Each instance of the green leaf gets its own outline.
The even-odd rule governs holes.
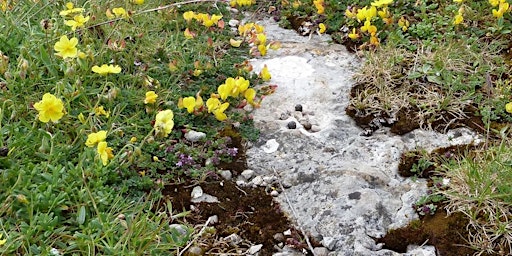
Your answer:
[[[81,225],[85,222],[86,215],[86,211],[85,206],[81,206],[79,212],[77,219],[78,224]]]

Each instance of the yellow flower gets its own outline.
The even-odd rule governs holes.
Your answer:
[[[140,5],[144,4],[144,0],[133,0],[133,3],[139,5]]]
[[[267,39],[265,34],[261,33],[257,33],[259,34],[256,34],[256,39],[255,44],[259,45],[263,45],[265,44]]]
[[[74,8],[74,6],[72,2],[68,2],[67,4],[66,2],[66,10],[61,11],[59,14],[59,15],[64,16],[66,16],[70,14],[83,12],[85,10],[82,8]]]
[[[106,166],[108,162],[108,160],[113,158],[114,157],[112,148],[111,147],[107,147],[107,142],[103,141],[101,141],[100,143],[99,141],[97,148],[97,152],[101,159],[104,166]]]
[[[404,32],[407,31],[407,30],[410,25],[409,21],[403,16],[399,19],[398,24],[402,29]]]
[[[456,25],[458,25],[462,23],[464,19],[462,15],[463,14],[458,13],[460,14],[457,14],[454,18],[453,24]]]
[[[511,114],[512,114],[512,102],[508,102],[510,103],[507,103],[505,107],[506,111],[507,112]]]
[[[265,56],[267,52],[267,48],[266,46],[261,44],[262,45],[258,45],[258,48],[257,46],[259,52],[261,56]]]
[[[244,96],[248,103],[252,105],[255,105],[254,100],[254,99],[256,95],[256,91],[252,88],[250,88],[245,91]]]
[[[146,91],[144,103],[147,104],[151,104],[155,103],[157,98],[158,98],[158,95],[153,91],[148,91],[147,93]]]
[[[190,96],[188,97],[183,98],[182,103],[184,108],[186,108],[188,113],[193,113],[196,105],[195,98],[191,96]]]
[[[184,13],[183,14],[183,18],[188,22],[190,22],[194,17],[195,19],[196,15],[194,11],[188,11]]]
[[[211,113],[221,105],[221,103],[219,99],[215,97],[211,97],[207,100],[206,104],[208,111],[208,113]]]
[[[229,107],[229,103],[227,102],[222,104],[217,108],[217,109],[213,111],[214,114],[217,120],[222,121],[226,120],[227,119],[227,115],[223,112]]]
[[[372,35],[370,37],[370,44],[375,45],[373,46],[378,46],[380,44],[379,40],[376,36]]]
[[[116,74],[121,72],[121,67],[117,65],[111,65],[103,64],[101,67],[96,65],[92,67],[92,71],[101,75],[106,75],[110,73]]]
[[[4,245],[6,243],[7,239],[4,239],[0,240],[0,246]],[[0,238],[2,238],[2,234],[0,234]]]
[[[49,93],[44,93],[42,100],[34,104],[34,108],[39,112],[39,117],[38,117],[40,121],[46,123],[50,121],[56,122],[63,117],[64,113],[64,106],[62,100],[58,99],[53,95]]]
[[[232,38],[230,40],[230,44],[231,46],[236,48],[240,47],[240,46],[243,41],[241,40],[236,40]]]
[[[325,24],[321,23],[317,26],[319,26],[319,31],[317,31],[321,34],[325,33],[326,29],[326,28]]]
[[[377,10],[375,6],[373,6],[368,9],[369,8],[365,7],[363,8],[358,10],[356,16],[359,21],[363,21],[364,20],[368,21],[370,20],[377,15]]]
[[[99,131],[98,132],[89,134],[85,143],[86,146],[89,147],[93,147],[100,142],[104,141],[106,140],[107,132],[103,130]]]
[[[493,7],[498,6],[501,1],[499,0],[489,0],[489,2]]]
[[[71,26],[72,31],[74,31],[77,29],[75,28],[84,27],[85,23],[91,18],[89,16],[85,17],[81,14],[79,15],[75,15],[73,18],[73,20],[66,20],[64,25]]]
[[[359,35],[356,31],[356,28],[353,28],[352,32],[348,34],[348,37],[352,39],[353,40],[357,39],[358,37],[359,39]]]
[[[461,3],[465,0],[453,0],[453,2],[460,3]]]
[[[173,114],[172,110],[165,110],[158,113],[157,113],[155,121],[154,126],[155,129],[157,134],[161,134],[165,137],[167,137],[174,127]]]
[[[313,2],[317,10],[318,15],[319,14],[323,14],[325,9],[324,8],[324,0],[313,0]]]
[[[112,11],[116,17],[128,18],[129,16],[125,9],[121,7],[117,8],[113,8]]]
[[[56,42],[54,46],[54,50],[58,52],[57,53],[56,55],[60,56],[64,59],[68,58],[72,58],[76,57],[78,53],[78,48],[77,50],[76,46],[78,43],[78,39],[74,37],[70,39],[65,35],[63,35],[58,42]]]
[[[378,0],[376,1],[371,3],[371,5],[377,7],[386,6],[392,3],[394,1],[392,0]]]
[[[229,96],[233,96],[231,94],[235,86],[235,82],[234,78],[230,78],[232,77],[226,79],[225,83],[220,85],[217,90],[222,100],[226,100]]]
[[[366,20],[364,23],[364,24],[365,25],[360,28],[362,32],[367,32],[372,35],[376,33],[377,31],[377,27],[373,25],[372,26],[370,20]]]
[[[271,74],[269,73],[267,65],[264,65],[263,69],[261,70],[259,75],[263,80],[264,81],[269,81],[271,78]]]
[[[492,12],[493,16],[499,19],[500,18],[508,11],[509,7],[509,3],[502,0],[499,4],[499,9],[497,10],[493,9]]]
[[[103,106],[99,106],[94,109],[96,115],[98,116],[103,115],[108,118],[110,114],[110,112],[105,110]]]
[[[355,8],[351,8],[354,10],[352,11],[348,9],[346,9],[345,14],[346,17],[349,18],[355,18],[357,13]]]

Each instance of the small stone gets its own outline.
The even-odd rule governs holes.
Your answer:
[[[187,233],[187,229],[184,225],[178,224],[170,224],[169,227],[172,231],[174,229],[176,231],[182,236],[186,236],[188,232]]]
[[[268,154],[276,152],[279,147],[279,143],[274,139],[270,139],[272,140],[268,140],[265,145],[262,146],[263,151]]]
[[[244,179],[249,180],[253,177],[255,172],[252,170],[249,169],[242,171],[241,175]]]
[[[328,255],[330,251],[327,248],[323,247],[315,247],[313,250],[313,254],[316,256],[326,256]]]
[[[216,215],[211,216],[209,217],[210,223],[210,224],[214,224],[218,223],[218,216]]]
[[[285,240],[285,236],[281,233],[277,233],[273,236],[274,240],[275,240],[279,242],[284,242]]]
[[[328,249],[332,251],[334,250],[337,242],[333,237],[323,237],[322,244],[323,245]]]
[[[263,246],[263,244],[257,244],[259,245],[254,245],[249,248],[247,252],[248,254],[253,255],[260,251]]]
[[[203,255],[203,251],[200,247],[196,246],[191,246],[187,251],[187,255],[193,256],[198,255]]]
[[[311,130],[312,126],[312,125],[308,120],[304,120],[299,123],[305,128],[303,129],[310,130]]]
[[[303,110],[303,108],[301,104],[297,104],[296,106],[295,104],[295,111],[299,111],[302,112]]]
[[[245,181],[241,180],[237,180],[236,183],[237,186],[242,187],[246,186],[247,184]]]
[[[285,231],[284,230],[283,235],[288,236],[292,235],[291,234],[291,230],[289,229]]]
[[[296,129],[296,122],[294,121],[290,121],[287,125],[288,128],[291,129]]]
[[[206,136],[206,134],[202,132],[196,132],[198,131],[189,130],[184,136],[187,140],[192,142],[196,142],[200,140],[205,138]]]
[[[242,238],[238,235],[235,233],[232,234],[228,236],[223,238],[223,240],[229,243],[230,245],[235,246],[241,242],[242,240]]]
[[[281,120],[285,120],[288,119],[289,115],[289,113],[282,113],[279,115],[279,119]]]
[[[194,187],[191,193],[191,198],[194,199],[201,197],[203,195],[203,191],[201,187],[199,186],[195,186],[197,187]]]
[[[312,125],[311,128],[311,132],[318,132],[322,129],[319,128],[321,127],[317,125]]]
[[[230,180],[232,179],[232,175],[231,171],[227,170],[224,170],[220,172],[220,176],[226,180]]]
[[[275,190],[273,190],[270,194],[271,196],[276,197],[279,195],[279,192]]]
[[[263,179],[264,182],[268,184],[271,184],[275,181],[275,177],[273,176],[264,176]]]
[[[204,193],[199,197],[197,198],[192,198],[191,201],[193,203],[218,203],[219,201],[217,197]]]
[[[260,186],[263,182],[263,178],[261,176],[258,176],[254,177],[251,181],[251,183],[257,186]]]
[[[230,21],[229,19],[228,25],[232,27],[237,27],[239,24],[241,22],[235,19],[231,19]]]

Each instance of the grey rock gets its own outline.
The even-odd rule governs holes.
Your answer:
[[[263,176],[263,181],[268,184],[272,184],[276,179],[274,176]]]
[[[303,128],[307,130],[311,130],[312,126],[312,124],[307,120],[303,120],[299,122],[301,123],[300,124],[304,127]]]
[[[232,27],[237,27],[239,25],[240,21],[235,19],[232,19],[228,21],[228,25]]]
[[[262,145],[262,149],[265,153],[269,154],[273,153],[277,151],[279,147],[279,143],[274,139],[269,139],[263,147]]]
[[[313,250],[313,254],[316,256],[328,256],[329,252],[330,252],[327,248],[323,247],[315,247]]]
[[[301,104],[297,104],[296,106],[295,104],[295,111],[297,111],[302,112],[303,110],[303,108]]]
[[[270,195],[274,197],[275,197],[279,196],[279,192],[275,190],[271,191]]]
[[[249,169],[242,171],[241,175],[245,180],[249,180],[253,177],[255,172],[252,170]]]
[[[230,180],[232,179],[232,175],[231,171],[227,170],[223,170],[220,172],[220,176],[226,180]]]
[[[279,180],[286,185],[286,194],[295,210],[294,215],[284,196],[274,197],[280,203],[282,210],[292,216],[294,221],[308,233],[322,241],[323,246],[332,251],[330,255],[347,255],[370,256],[401,255],[384,249],[371,238],[382,237],[390,228],[404,226],[418,215],[410,209],[411,202],[426,192],[426,181],[421,179],[414,181],[397,176],[397,168],[402,152],[423,147],[428,150],[436,148],[478,141],[479,137],[467,129],[448,135],[426,130],[416,130],[404,136],[393,135],[385,127],[366,137],[359,136],[362,130],[344,111],[350,102],[350,91],[354,84],[352,76],[360,66],[360,58],[349,53],[344,46],[329,43],[329,36],[305,38],[292,31],[281,29],[273,20],[264,20],[259,24],[264,25],[268,40],[280,40],[283,47],[278,51],[272,51],[264,58],[250,60],[257,74],[265,64],[272,72],[272,82],[279,85],[275,93],[264,98],[260,108],[253,111],[255,126],[260,129],[260,140],[255,145],[266,144],[246,149],[248,168],[258,170],[258,176],[272,176],[275,169],[279,174]],[[285,126],[289,121],[301,122],[304,118],[311,123],[311,130],[300,129],[290,130]],[[294,110],[297,103],[308,107],[301,112],[295,111],[282,120],[277,120],[283,109]],[[272,151],[266,143],[274,138],[278,138]]]
[[[276,233],[273,237],[276,241],[280,242],[284,242],[285,240],[285,235],[284,237],[283,233]]]
[[[409,245],[407,248],[407,252],[402,256],[436,256],[436,248],[433,246],[425,246]]]
[[[242,187],[246,186],[247,184],[247,182],[243,180],[237,180],[236,183],[237,186]]]
[[[257,244],[259,245],[254,245],[250,247],[247,251],[247,252],[249,255],[253,255],[260,251],[263,246],[263,244]]]
[[[205,138],[206,136],[206,134],[202,132],[198,132],[193,130],[191,130],[184,134],[185,139],[192,142],[196,142]]]
[[[289,121],[287,125],[288,129],[296,129],[297,125],[295,121]]]
[[[209,217],[210,223],[211,224],[213,225],[214,224],[218,223],[219,219],[218,221],[218,217],[217,215],[213,215]]]
[[[203,195],[203,191],[201,187],[200,186],[196,186],[192,189],[191,196],[192,199],[201,197]]]
[[[283,235],[288,236],[292,235],[291,234],[291,230],[289,229],[285,231],[284,230]]]
[[[258,176],[254,177],[251,181],[252,184],[256,186],[258,186],[262,185],[263,181],[263,178],[261,176]]]
[[[238,234],[234,233],[228,236],[223,238],[223,240],[227,242],[231,245],[234,246],[238,245],[243,240]]]

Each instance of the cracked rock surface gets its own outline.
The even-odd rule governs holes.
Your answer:
[[[349,103],[349,93],[353,84],[352,75],[363,61],[346,51],[344,46],[330,43],[330,37],[314,35],[311,39],[297,35],[294,31],[279,28],[272,20],[259,22],[266,27],[267,38],[282,42],[282,48],[277,51],[269,51],[269,55],[251,61],[257,73],[266,64],[273,77],[269,83],[278,85],[276,92],[263,100],[261,107],[253,112],[256,125],[261,131],[260,139],[248,146],[247,155],[248,165],[256,177],[271,177],[278,174],[278,178],[287,188],[275,198],[296,224],[301,227],[330,251],[329,255],[402,255],[385,249],[373,239],[381,237],[390,229],[405,226],[412,220],[419,217],[410,206],[426,193],[426,181],[421,179],[413,180],[400,177],[397,173],[398,163],[402,152],[419,148],[430,150],[439,147],[470,143],[477,139],[476,135],[467,129],[457,129],[444,134],[431,131],[417,130],[402,136],[392,134],[385,128],[379,130],[369,137],[361,136],[362,131],[344,111]],[[433,248],[426,248],[421,255],[435,255]],[[297,126],[292,130],[288,124],[293,120]],[[414,251],[403,255],[417,255]]]

